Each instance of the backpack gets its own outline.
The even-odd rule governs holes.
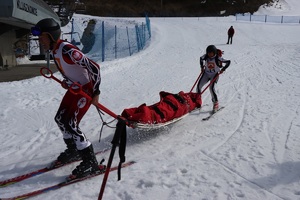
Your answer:
[[[220,50],[222,49],[217,49],[217,55],[218,57],[222,57],[222,56],[224,52],[225,51]]]

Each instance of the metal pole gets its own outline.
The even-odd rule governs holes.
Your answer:
[[[71,28],[71,40],[70,40],[72,44],[73,39],[74,25],[74,19],[72,19],[71,24],[72,25]]]
[[[47,64],[47,68],[50,69],[50,51],[48,51],[50,50],[46,51],[46,56]]]

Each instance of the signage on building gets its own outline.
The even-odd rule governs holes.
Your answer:
[[[24,11],[34,15],[37,16],[37,8],[33,7],[33,6],[26,3],[22,1],[18,0],[17,1],[17,8]]]
[[[60,22],[59,18],[55,12],[51,9],[47,3],[42,0],[10,0],[12,5],[12,12],[10,17],[17,19],[18,20],[12,20],[16,23],[14,25],[18,27],[23,27],[27,29],[28,29],[39,21],[44,18],[49,18],[49,17],[53,18],[59,22]]]

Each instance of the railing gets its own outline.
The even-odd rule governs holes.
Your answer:
[[[241,14],[236,14],[236,20],[239,21],[248,21],[252,22],[253,21],[257,22],[272,23],[285,23],[300,24],[300,16],[279,16],[261,15]]]

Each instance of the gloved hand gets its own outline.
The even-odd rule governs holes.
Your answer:
[[[221,73],[225,72],[225,68],[222,68],[219,74],[223,74]]]
[[[205,69],[204,70],[204,66],[201,66],[201,73],[204,73]]]
[[[68,85],[66,80],[64,80],[61,82],[61,86],[65,89],[68,89],[69,87],[69,85]]]

